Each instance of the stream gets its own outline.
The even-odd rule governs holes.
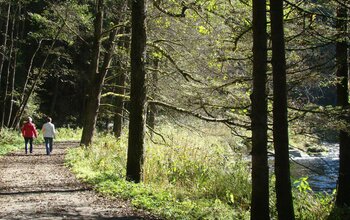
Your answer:
[[[329,151],[321,155],[315,156],[310,156],[306,153],[295,150],[290,150],[291,162],[291,175],[293,180],[298,179],[302,177],[308,177],[308,182],[313,191],[318,192],[324,192],[331,193],[336,188],[336,184],[338,176],[339,160],[339,153],[338,144],[325,144],[329,150]]]

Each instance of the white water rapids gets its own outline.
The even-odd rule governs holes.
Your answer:
[[[329,151],[320,155],[314,156],[310,156],[306,153],[295,150],[290,150],[291,162],[291,174],[293,179],[297,179],[303,177],[308,177],[308,181],[313,191],[318,192],[326,192],[331,193],[336,187],[337,178],[338,174],[339,162],[339,151],[338,144],[331,144],[325,143],[325,145],[329,150]]]

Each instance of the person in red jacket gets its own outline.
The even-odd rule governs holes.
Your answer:
[[[27,154],[28,149],[27,147],[29,142],[30,148],[30,153],[34,152],[33,151],[33,138],[37,138],[38,134],[34,123],[32,123],[32,118],[30,117],[29,116],[27,122],[25,122],[21,129],[22,135],[24,137],[25,143],[25,153]]]

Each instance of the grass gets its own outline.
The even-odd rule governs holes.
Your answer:
[[[57,128],[56,131],[57,132],[56,135],[55,140],[58,141],[79,141],[81,137],[82,131],[82,129],[80,128],[75,129],[65,128]]]
[[[104,193],[130,200],[136,207],[148,210],[164,218],[171,219],[249,219],[250,187],[250,169],[247,161],[243,157],[239,150],[235,151],[230,145],[234,141],[223,136],[208,135],[215,132],[208,129],[203,133],[194,133],[187,129],[165,126],[162,131],[166,144],[161,137],[148,138],[146,142],[143,184],[135,184],[125,181],[125,175],[127,144],[126,136],[118,140],[111,136],[102,136],[96,139],[94,145],[87,149],[81,148],[73,149],[67,157],[67,163],[78,176],[95,185],[98,190]],[[215,131],[221,128],[216,127]]]
[[[0,132],[0,155],[3,155],[8,153],[9,152],[19,149],[23,147],[23,139],[19,132],[12,130],[8,130],[10,129],[3,128]]]

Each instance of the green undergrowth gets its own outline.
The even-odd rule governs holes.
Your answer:
[[[20,133],[16,131],[3,128],[0,132],[0,155],[3,155],[9,152],[19,149],[23,146],[22,141],[23,143],[23,139],[20,134]]]
[[[65,128],[57,128],[56,131],[57,131],[55,139],[55,141],[79,141],[81,137],[82,131],[82,129],[80,128],[75,129]]]
[[[98,191],[114,196],[130,200],[134,206],[147,210],[166,219],[249,219],[250,185],[249,165],[239,152],[232,149],[227,141],[231,140],[210,136],[206,133],[199,133],[195,134],[190,131],[170,128],[162,132],[163,137],[153,137],[153,141],[147,138],[145,146],[145,159],[143,179],[143,183],[136,184],[125,181],[127,144],[126,136],[118,140],[109,135],[97,137],[94,144],[87,149],[83,148],[72,149],[67,156],[67,162],[77,176],[94,185]],[[213,133],[215,131],[207,131]]]
[[[128,200],[136,207],[144,209],[166,219],[250,219],[250,197],[251,185],[250,174],[251,168],[249,159],[239,140],[232,138],[231,134],[217,128],[206,128],[204,133],[183,129],[177,129],[173,127],[168,127],[161,130],[163,137],[155,136],[151,139],[148,135],[145,146],[145,158],[143,182],[138,185],[125,180],[126,164],[127,140],[125,136],[118,140],[109,135],[99,135],[95,140],[94,144],[88,148],[77,148],[70,150],[66,158],[67,163],[78,177],[93,185],[97,190],[108,195]],[[333,195],[312,193],[306,179],[301,179],[294,182],[293,193],[296,219],[326,219],[332,208]],[[271,181],[271,197],[270,201],[271,213],[271,219],[277,219],[274,185],[272,176]]]

